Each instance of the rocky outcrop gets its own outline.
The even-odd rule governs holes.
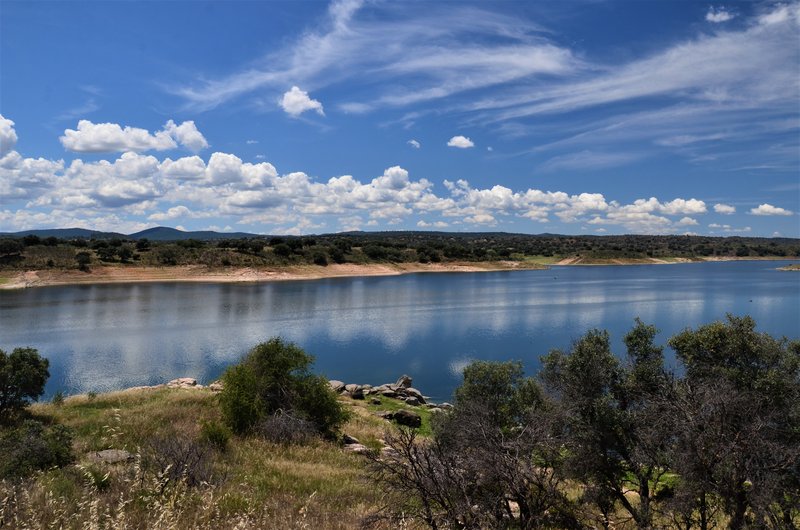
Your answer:
[[[119,449],[106,449],[106,450],[91,452],[86,455],[87,460],[93,463],[101,463],[112,464],[123,463],[131,461],[134,459],[134,455],[127,451]]]
[[[403,401],[412,406],[426,405],[427,400],[420,391],[412,387],[412,378],[407,375],[403,375],[394,383],[387,383],[374,387],[367,384],[346,384],[341,381],[335,380],[328,381],[331,389],[338,393],[354,399],[364,399],[370,396],[379,396]]]

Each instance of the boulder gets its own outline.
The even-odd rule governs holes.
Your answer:
[[[370,404],[375,405],[380,405],[382,404],[381,400],[377,398],[374,398],[370,400]]]
[[[209,390],[210,390],[215,393],[221,392],[224,388],[224,386],[222,382],[218,380],[219,381],[215,381],[208,385]]]
[[[335,380],[331,380],[330,379],[329,384],[332,390],[337,393],[343,391],[345,387],[345,383],[341,381]]]
[[[353,384],[348,384],[344,387],[346,391],[351,393],[351,394],[358,390],[363,390],[363,388],[361,385]]]
[[[390,447],[382,447],[380,453],[381,458],[390,459],[395,459],[400,457],[400,453],[394,449]]]
[[[134,459],[134,455],[127,451],[118,449],[108,449],[100,451],[87,453],[87,459],[94,463],[103,463],[112,464],[128,462]]]
[[[398,410],[393,414],[392,419],[396,422],[401,425],[412,427],[421,427],[421,419],[420,415],[414,412],[406,410]]]
[[[409,405],[414,406],[418,406],[421,404],[418,398],[411,396],[412,397],[408,397],[403,401]]]
[[[407,388],[411,387],[412,382],[412,378],[410,376],[406,375],[402,375],[397,381],[395,384],[400,387]]]
[[[197,379],[185,377],[181,378],[174,379],[168,382],[166,386],[169,388],[192,388],[197,386]]]
[[[360,444],[360,441],[354,437],[350,436],[346,434],[343,434],[342,437],[343,444],[345,445]]]
[[[381,418],[386,420],[390,420],[394,418],[394,413],[390,411],[379,411],[375,413],[375,415]]]
[[[353,444],[345,445],[343,449],[347,452],[355,453],[356,454],[361,454],[366,453],[370,450],[365,446],[361,444],[357,443]]]
[[[380,392],[381,395],[388,398],[397,398],[398,396],[397,392],[390,390],[385,390]]]
[[[453,408],[453,405],[447,402],[444,402],[439,405],[440,408],[445,410],[449,410]]]
[[[422,404],[426,403],[426,401],[423,395],[417,389],[409,387],[405,389],[405,394],[408,396],[415,397]]]

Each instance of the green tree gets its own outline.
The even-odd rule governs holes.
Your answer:
[[[281,411],[286,412],[291,411],[312,423],[322,435],[332,435],[347,418],[347,414],[324,378],[309,372],[314,358],[294,344],[285,342],[279,338],[272,338],[268,342],[257,345],[236,365],[228,369],[223,376],[224,389],[220,395],[220,403],[225,421],[232,430],[239,433],[245,432],[259,424],[269,416]]]
[[[79,270],[86,272],[90,271],[89,266],[92,260],[90,252],[85,251],[80,251],[75,255],[75,259],[78,266]]]
[[[669,392],[669,378],[663,367],[662,348],[652,344],[657,330],[637,319],[634,328],[624,337],[627,348],[627,363],[623,365],[611,351],[608,332],[593,329],[575,343],[569,354],[555,350],[543,358],[542,378],[551,395],[558,400],[567,434],[566,440],[569,451],[569,468],[575,478],[586,483],[587,497],[597,505],[604,517],[605,526],[617,503],[630,514],[638,528],[652,528],[653,504],[660,496],[660,481],[668,469],[670,426],[664,413],[666,401],[663,396]],[[639,502],[632,502],[626,494],[630,490],[638,492]]]
[[[686,376],[679,386],[671,413],[676,420],[676,454],[674,466],[684,486],[683,495],[690,497],[685,513],[699,512],[699,518],[695,525],[703,529],[711,527],[709,512],[718,498],[733,530],[747,527],[796,528],[793,522],[799,516],[800,496],[800,342],[774,338],[767,334],[756,332],[753,318],[728,315],[726,322],[715,322],[693,330],[688,329],[671,338],[669,343],[686,369]]]
[[[30,348],[16,348],[9,354],[0,349],[0,422],[11,419],[14,414],[23,408],[31,401],[35,401],[43,394],[45,384],[49,376],[49,360],[41,357],[36,349]]]

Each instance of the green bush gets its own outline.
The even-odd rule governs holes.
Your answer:
[[[226,451],[231,434],[230,428],[215,421],[204,421],[201,426],[200,437],[201,441],[220,451]]]
[[[36,400],[44,391],[44,387],[49,375],[49,361],[41,357],[36,349],[30,348],[15,348],[10,355],[0,349],[0,423],[10,420],[16,413],[27,405],[29,401]]]
[[[17,426],[0,430],[0,479],[26,476],[36,471],[58,466],[62,466],[72,462],[72,433],[67,427],[60,425],[45,426],[41,422],[33,420],[26,420]]]
[[[324,378],[313,374],[309,370],[314,358],[298,347],[279,338],[273,338],[254,347],[239,364],[231,367],[223,375],[224,389],[220,395],[220,404],[225,422],[234,432],[241,433],[248,431],[276,412],[291,412],[297,416],[310,421],[321,434],[331,436],[347,418],[347,414]]]

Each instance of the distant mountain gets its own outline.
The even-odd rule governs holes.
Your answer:
[[[113,232],[104,232],[80,228],[66,228],[62,229],[49,229],[31,230],[9,233],[0,233],[0,237],[9,237],[20,238],[30,235],[34,235],[42,238],[53,237],[67,239],[79,238],[92,239],[90,238],[98,239],[127,238],[124,234]]]
[[[235,239],[245,238],[264,237],[263,235],[257,234],[238,232],[223,233],[212,231],[182,231],[168,227],[156,227],[137,232],[126,237],[136,240],[145,238],[152,241],[168,241],[187,240],[191,239],[200,240]]]
[[[21,238],[32,234],[41,238],[54,237],[65,239],[81,238],[86,239],[111,239],[116,238],[137,240],[145,238],[154,241],[172,241],[193,239],[200,240],[235,239],[257,237],[265,237],[261,235],[240,232],[232,233],[223,233],[212,231],[190,231],[186,232],[167,227],[156,227],[128,235],[114,232],[104,232],[79,228],[53,229],[30,230],[10,233],[0,233],[0,237]]]

